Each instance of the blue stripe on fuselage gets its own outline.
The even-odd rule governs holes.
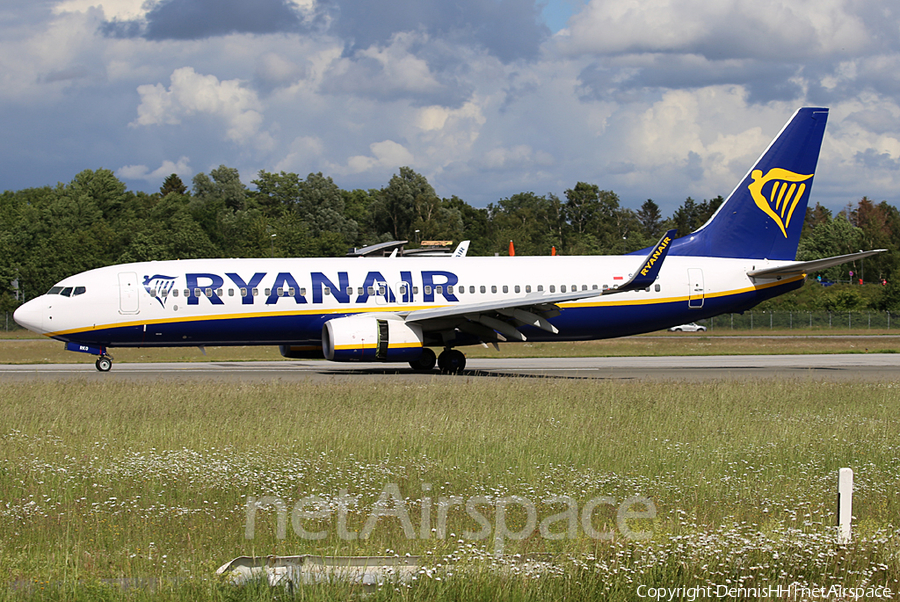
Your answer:
[[[322,327],[327,320],[356,314],[348,312],[323,314],[313,313],[245,316],[223,319],[205,319],[103,328],[54,336],[58,340],[96,346],[117,347],[193,346],[202,345],[271,345],[320,341]],[[706,297],[702,308],[687,310],[687,300],[642,304],[612,304],[563,307],[561,314],[550,321],[560,330],[557,335],[529,326],[519,328],[531,341],[588,340],[626,336],[659,330],[683,322],[707,318],[724,313],[744,311],[763,301],[802,286],[803,278],[778,285],[730,295]]]

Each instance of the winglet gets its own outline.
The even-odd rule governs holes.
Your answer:
[[[667,232],[652,249],[640,266],[629,281],[618,287],[604,290],[602,294],[608,294],[643,289],[649,287],[656,280],[665,258],[672,242],[675,238],[677,230],[673,229]]]

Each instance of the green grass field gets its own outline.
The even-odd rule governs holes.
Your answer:
[[[781,379],[697,384],[582,382],[548,379],[462,379],[421,384],[267,384],[88,382],[0,384],[0,582],[8,585],[0,599],[163,599],[266,600],[291,598],[288,591],[261,585],[239,588],[215,579],[214,568],[237,556],[274,554],[421,555],[427,564],[413,583],[383,586],[366,599],[429,600],[641,599],[636,587],[839,585],[900,587],[900,383],[830,383]],[[837,469],[847,466],[856,472],[854,539],[848,547],[834,544]],[[345,584],[324,584],[296,589],[296,599],[348,599],[362,592]],[[249,540],[247,499],[279,499],[288,511],[284,539],[279,539],[275,507],[258,510]],[[655,518],[619,518],[616,508],[637,495],[655,504]],[[329,507],[327,518],[293,517],[291,510],[304,498]],[[542,554],[539,569],[508,563],[515,555]],[[111,578],[154,584],[154,588],[103,585]],[[457,496],[476,505],[485,525],[463,506],[449,504]],[[395,515],[372,518],[380,495]],[[412,532],[405,532],[399,511],[407,513]],[[339,516],[345,495],[358,497]],[[535,509],[536,523],[529,524],[527,503]],[[302,536],[303,531],[321,533],[321,540]]]

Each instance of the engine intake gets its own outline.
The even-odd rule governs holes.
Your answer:
[[[322,335],[323,351],[326,359],[334,361],[363,361],[408,362],[417,360],[422,355],[423,337],[421,327],[414,324],[408,324],[401,320],[354,316],[330,320],[324,324]]]

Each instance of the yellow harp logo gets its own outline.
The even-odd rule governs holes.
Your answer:
[[[806,189],[805,181],[811,178],[814,174],[802,175],[780,168],[772,168],[764,176],[761,170],[753,170],[751,174],[753,181],[748,187],[752,197],[758,207],[778,224],[783,234],[787,239],[787,230],[794,212]]]

